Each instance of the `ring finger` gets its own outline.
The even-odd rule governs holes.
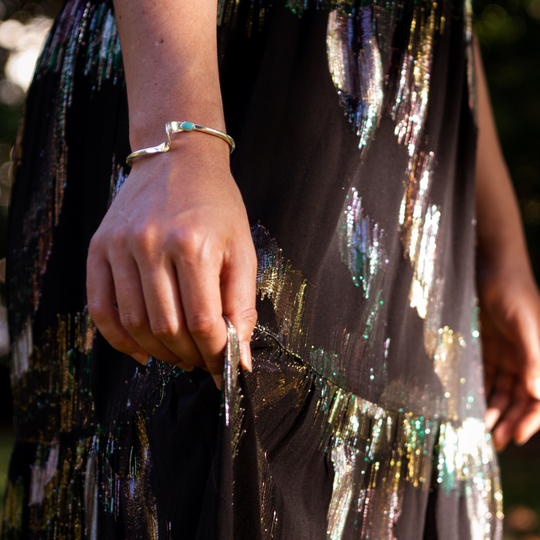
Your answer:
[[[135,260],[128,256],[113,254],[110,259],[119,314],[121,323],[138,344],[150,354],[156,358],[183,367],[187,367],[178,356],[170,350],[157,338],[153,334],[150,327],[139,271]]]

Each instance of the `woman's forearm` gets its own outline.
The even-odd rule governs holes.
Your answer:
[[[162,143],[164,139],[164,125],[169,120],[186,120],[209,126],[221,130],[225,130],[222,107],[217,60],[216,20],[217,14],[217,0],[161,0],[157,1],[139,0],[114,0],[116,14],[122,48],[128,94],[130,127],[130,139],[133,150]],[[207,140],[213,138],[194,133],[189,135],[197,138],[201,141],[218,146],[226,153],[228,148],[224,142]]]
[[[477,67],[479,128],[478,138],[476,184],[478,237],[477,273],[485,383],[485,392],[488,399],[486,418],[487,427],[493,430],[493,439],[497,449],[502,450],[513,438],[517,444],[524,444],[540,427],[540,296],[533,277],[516,198],[497,135],[479,49],[475,42],[475,58]]]
[[[532,275],[518,206],[516,197],[500,145],[491,108],[488,90],[478,45],[475,42],[475,58],[477,69],[478,101],[478,143],[476,169],[476,201],[478,229],[478,274],[480,286],[489,284],[494,277],[510,276],[517,272],[525,272]]]

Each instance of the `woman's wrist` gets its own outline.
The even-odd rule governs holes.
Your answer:
[[[176,183],[190,182],[192,175],[185,175],[180,172],[187,168],[191,170],[195,167],[205,172],[205,178],[209,180],[220,178],[222,173],[230,174],[230,159],[229,146],[223,141],[215,137],[211,137],[205,134],[194,132],[195,133],[180,134],[173,142],[169,152],[145,156],[131,161],[131,171],[145,171],[148,175],[157,166],[171,167],[178,172],[170,179]]]
[[[510,291],[515,290],[528,290],[536,292],[536,284],[528,256],[526,252],[522,253],[516,250],[509,250],[505,255],[503,250],[496,255],[491,251],[487,254],[482,252],[480,247],[477,254],[476,269],[478,294],[481,300],[489,302],[499,296],[502,290]]]

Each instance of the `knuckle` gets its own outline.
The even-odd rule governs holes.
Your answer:
[[[189,331],[192,335],[203,337],[205,337],[211,334],[216,326],[218,322],[218,318],[210,314],[197,313],[187,317],[186,323]]]
[[[170,320],[166,318],[160,318],[150,322],[151,330],[154,336],[163,341],[168,341],[172,340],[176,337],[178,333],[178,329],[176,325]]]
[[[88,250],[89,256],[99,253],[103,250],[104,243],[102,233],[96,232],[92,237],[89,244]]]
[[[110,244],[115,248],[125,247],[126,237],[126,233],[123,228],[119,227],[109,234],[109,238]]]
[[[197,227],[193,226],[189,227],[182,227],[173,232],[171,235],[170,241],[176,251],[180,253],[184,257],[189,259],[193,258],[197,258],[202,255],[207,251],[205,248],[209,243],[208,235],[206,234]]]
[[[90,315],[93,321],[97,324],[104,322],[107,318],[107,311],[101,302],[89,300],[87,303],[87,308]]]
[[[137,250],[144,252],[150,252],[156,243],[157,237],[156,232],[153,227],[147,224],[144,224],[137,227],[133,230],[132,236],[132,240],[134,245]]]
[[[131,312],[124,312],[120,314],[120,320],[123,327],[131,333],[134,332],[139,332],[146,327],[146,318],[139,313]]]
[[[88,253],[93,253],[100,250],[101,244],[101,235],[97,233],[90,239],[90,243],[88,246]]]
[[[254,326],[256,323],[258,318],[258,314],[256,309],[254,308],[249,308],[241,312],[238,316],[239,320],[243,322],[245,324],[250,326]]]
[[[170,242],[175,248],[184,253],[189,253],[194,252],[198,242],[198,236],[196,232],[192,230],[180,229],[171,234]]]

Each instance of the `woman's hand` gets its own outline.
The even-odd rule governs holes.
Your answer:
[[[255,304],[256,258],[243,201],[229,170],[228,145],[219,139],[200,133],[189,133],[174,137],[172,152],[139,159],[92,240],[89,253],[87,287],[89,310],[98,328],[111,345],[144,363],[150,355],[187,369],[196,366],[208,369],[219,387],[223,365],[222,353],[226,343],[226,330],[222,315],[226,315],[238,330],[245,367],[250,368],[249,340],[256,319]],[[166,0],[149,4],[147,0],[113,0],[120,37],[129,106],[130,141],[133,151],[164,142],[164,125],[170,121],[191,121],[226,132],[219,79],[216,27],[217,4],[215,0],[184,1]]]
[[[502,277],[493,278],[489,284],[480,283],[482,340],[484,357],[486,394],[488,398],[488,409],[486,417],[487,428],[493,429],[494,442],[497,449],[501,450],[513,439],[519,445],[524,444],[540,427],[540,332],[540,298],[535,284],[528,272],[520,275],[515,272],[506,279]]]
[[[89,311],[99,330],[111,345],[142,363],[147,363],[149,355],[189,370],[195,367],[207,368],[220,388],[223,365],[223,352],[227,338],[224,314],[238,330],[244,367],[251,368],[250,337],[257,317],[255,307],[256,257],[243,200],[229,169],[228,147],[224,142],[204,134],[189,133],[177,138],[170,153],[137,159],[129,176],[92,239],[88,258],[87,287]]]
[[[540,428],[540,298],[531,269],[516,198],[500,146],[491,109],[480,52],[475,43],[478,90],[478,125],[479,129],[476,171],[476,205],[478,228],[477,276],[480,303],[488,411],[486,415],[486,424],[493,432],[495,446],[501,451],[512,438],[520,445],[525,442]]]

